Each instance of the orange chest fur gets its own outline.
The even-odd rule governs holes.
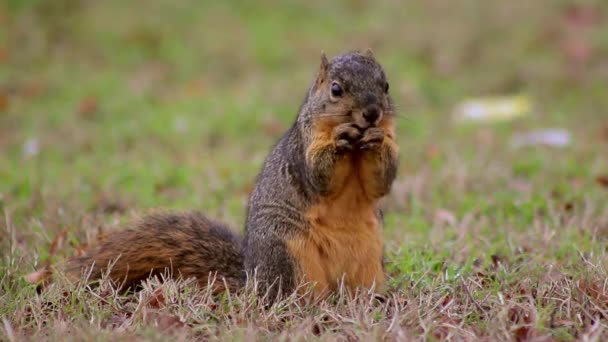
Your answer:
[[[337,163],[332,184],[332,194],[309,208],[306,214],[310,229],[304,234],[289,242],[289,248],[296,259],[301,272],[300,276],[306,281],[316,282],[319,288],[335,289],[342,278],[348,287],[369,287],[382,285],[383,279],[381,262],[383,250],[383,243],[381,222],[377,215],[376,201],[368,199],[363,190],[362,181],[357,172],[357,163],[348,157]]]

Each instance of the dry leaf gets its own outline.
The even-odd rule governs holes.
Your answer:
[[[569,39],[563,41],[560,46],[563,54],[569,61],[577,65],[582,65],[589,61],[593,53],[593,49],[590,43],[586,41],[577,39]]]
[[[8,58],[9,54],[7,49],[1,48],[0,49],[0,63],[4,63],[8,61]]]
[[[25,281],[31,284],[38,284],[42,283],[47,280],[49,280],[52,273],[50,270],[48,270],[46,266],[44,266],[37,270],[24,276]]]
[[[25,98],[31,98],[36,97],[40,95],[45,91],[46,85],[41,81],[32,81],[23,85],[19,90],[19,95],[24,97]]]
[[[563,32],[563,37],[560,44],[560,49],[568,61],[575,67],[580,67],[588,63],[594,54],[594,49],[593,42],[589,37],[589,32],[596,27],[599,22],[599,11],[595,8],[591,6],[579,5],[574,5],[567,8],[562,15],[561,20],[561,24]]]
[[[55,237],[51,244],[48,257],[46,261],[42,263],[41,267],[37,270],[24,276],[25,281],[31,284],[40,284],[43,288],[50,284],[52,274],[51,269],[52,263],[52,259],[56,252],[58,250],[63,247],[63,242],[67,233],[65,229]]]
[[[608,175],[601,175],[596,177],[596,182],[600,185],[604,187],[608,187]]]
[[[608,304],[608,292],[604,289],[602,285],[584,280],[578,283],[579,289],[593,299],[597,301],[604,306]]]
[[[494,254],[492,256],[491,254],[491,259],[494,266],[494,267],[498,267],[505,263],[502,257],[498,255]]]
[[[58,249],[62,248],[65,237],[67,234],[67,229],[65,229],[57,235],[53,241],[50,247],[49,252],[49,258],[46,262],[50,263],[50,260],[55,254]]]
[[[165,299],[164,294],[162,288],[158,288],[153,292],[152,297],[148,302],[148,306],[152,308],[159,308],[164,306],[165,304]]]
[[[3,92],[0,92],[0,112],[3,112],[8,110],[9,106],[9,100],[8,95]]]
[[[94,116],[97,112],[98,110],[98,106],[97,101],[94,97],[90,96],[82,100],[79,105],[77,112],[80,116],[86,118],[90,118]]]
[[[508,318],[514,325],[511,329],[515,336],[517,341],[527,340],[535,335],[532,329],[533,327],[534,317],[532,313],[528,312],[523,308],[518,306],[513,306],[508,311]]]
[[[608,142],[608,124],[605,124],[600,130],[600,139],[606,142]]]
[[[565,10],[562,16],[562,24],[566,30],[570,31],[574,31],[585,30],[593,27],[599,23],[600,16],[599,15],[600,12],[595,8],[588,5],[587,6],[578,4],[570,6]]]
[[[185,85],[183,92],[185,96],[192,97],[199,97],[204,95],[207,89],[207,87],[206,82],[201,79],[191,81]]]
[[[428,160],[432,160],[435,159],[441,155],[441,151],[439,147],[437,145],[433,144],[429,146],[426,149],[425,153]]]

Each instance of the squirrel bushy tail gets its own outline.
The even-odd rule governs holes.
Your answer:
[[[227,289],[233,291],[242,287],[245,282],[245,276],[241,246],[242,239],[223,224],[212,220],[197,212],[168,213],[158,212],[146,216],[129,224],[128,228],[114,232],[85,255],[68,260],[66,270],[69,278],[76,280],[81,278],[84,272],[90,272],[89,279],[100,279],[110,265],[109,277],[124,288],[133,287],[151,275],[162,274],[168,270],[172,277],[196,278],[200,285],[206,286],[210,277],[216,277],[213,290],[222,291]]]

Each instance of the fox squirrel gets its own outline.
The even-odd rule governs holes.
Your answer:
[[[398,149],[395,138],[394,112],[388,84],[383,70],[370,49],[363,53],[353,52],[336,56],[330,61],[322,53],[320,68],[305,97],[294,124],[281,138],[265,161],[248,203],[244,238],[236,235],[223,225],[195,212],[150,214],[126,229],[115,232],[85,254],[68,260],[67,275],[79,280],[84,271],[90,272],[89,279],[100,278],[111,263],[110,279],[131,287],[151,275],[163,272],[168,268],[177,276],[196,278],[199,284],[207,285],[209,276],[217,276],[216,291],[236,290],[244,286],[247,276],[254,276],[260,289],[274,298],[281,293],[291,293],[300,282],[311,282],[314,294],[323,296],[336,290],[342,280],[349,290],[359,287],[381,289],[384,282],[383,257],[382,215],[378,205],[379,199],[389,192],[397,171]]]

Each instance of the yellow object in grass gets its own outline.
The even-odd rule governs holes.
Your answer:
[[[495,122],[511,120],[528,115],[530,112],[531,106],[529,98],[523,94],[516,96],[479,98],[469,99],[460,103],[454,110],[454,116],[457,120],[466,121]]]

